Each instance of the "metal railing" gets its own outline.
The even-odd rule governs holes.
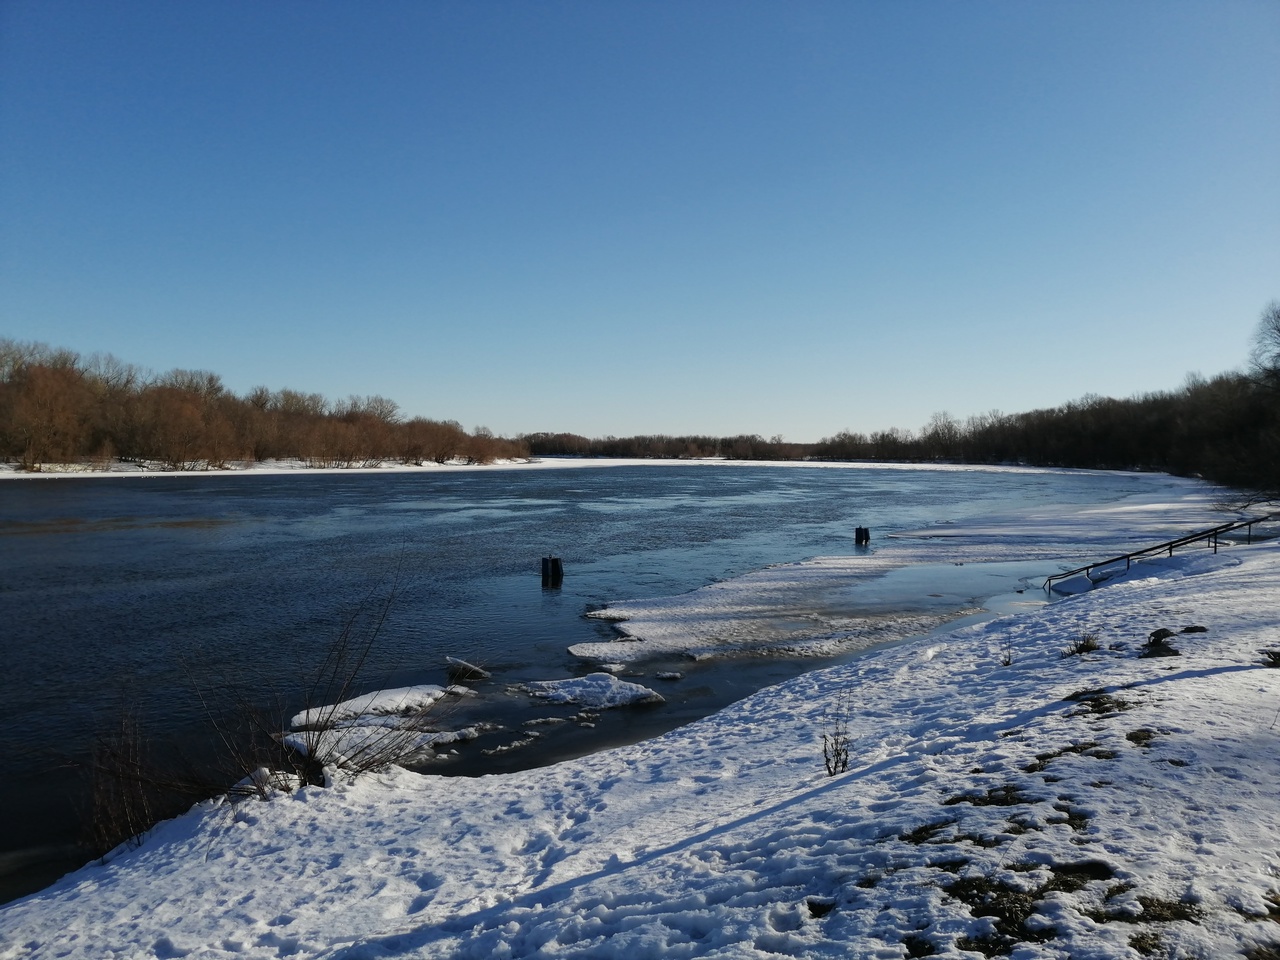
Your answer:
[[[1092,571],[1124,562],[1126,572],[1134,561],[1166,552],[1171,558],[1175,548],[1207,540],[1216,555],[1220,535],[1243,528],[1246,530],[1246,543],[1252,543],[1254,525],[1280,518],[1280,511],[1261,516],[1227,523],[1149,547],[1050,576],[1044,582],[1043,589],[1049,591],[1053,582],[1062,580],[1082,574],[1093,582],[1090,575]]]

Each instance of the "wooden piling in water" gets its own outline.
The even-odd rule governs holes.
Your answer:
[[[563,578],[563,567],[560,558],[553,556],[542,557],[542,586],[556,588],[561,586]]]

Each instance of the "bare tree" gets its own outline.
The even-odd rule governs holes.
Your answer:
[[[1280,382],[1280,300],[1273,300],[1264,309],[1252,338],[1250,357],[1250,364],[1255,375],[1263,384],[1276,385]]]
[[[922,431],[919,440],[923,447],[926,455],[935,459],[950,459],[958,457],[961,437],[961,427],[958,421],[944,410],[934,413]]]
[[[159,381],[162,386],[170,387],[196,394],[205,400],[210,400],[222,395],[225,389],[220,376],[210,371],[174,369],[163,375]]]

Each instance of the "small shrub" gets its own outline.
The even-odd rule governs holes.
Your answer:
[[[1076,638],[1069,647],[1061,652],[1061,658],[1065,658],[1076,655],[1081,655],[1099,650],[1101,646],[1096,635],[1085,633]]]
[[[1280,668],[1280,649],[1264,649],[1259,652],[1263,658],[1264,666],[1272,668]]]
[[[115,724],[100,731],[95,738],[92,754],[85,769],[89,784],[88,812],[82,827],[84,844],[96,856],[104,856],[123,843],[134,849],[141,844],[146,834],[156,823],[177,815],[195,803],[217,793],[217,783],[171,750],[159,751],[156,743],[144,734],[136,702],[123,699]]]
[[[283,742],[283,704],[268,710],[250,702],[232,681],[213,682],[204,674],[192,675],[193,692],[210,725],[212,753],[193,762],[181,748],[146,735],[135,699],[123,695],[118,718],[99,733],[86,772],[89,778],[90,806],[86,820],[86,845],[101,856],[123,843],[137,846],[155,823],[181,813],[195,803],[222,795],[232,802],[253,798],[264,799],[279,791],[326,782],[326,768],[342,767],[349,776],[380,768],[401,759],[417,739],[417,731],[391,728],[374,732],[364,750],[353,758],[332,755],[322,748],[335,741],[316,734],[318,750],[300,751]],[[323,726],[333,727],[337,702],[350,696],[386,620],[396,595],[395,584],[383,598],[371,592],[344,621],[338,636],[326,647],[324,659],[302,695],[307,707],[319,707]],[[426,709],[404,719],[402,726],[414,727]]]
[[[850,695],[847,691],[842,694],[837,702],[833,713],[824,714],[822,738],[824,763],[827,774],[832,777],[847,771],[849,766],[850,740],[848,725],[850,705]]]

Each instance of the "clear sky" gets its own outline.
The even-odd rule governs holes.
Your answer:
[[[1018,412],[1096,393],[1123,397],[1241,366],[1261,309],[1280,294],[1280,2],[1265,0],[1017,2],[753,2],[749,0],[529,2],[0,0],[0,335],[117,356],[150,369],[213,369],[239,394],[258,384],[342,396],[382,393],[410,414],[450,419],[505,435],[549,429],[604,435],[750,432],[813,441],[840,429],[919,428],[932,413]]]

